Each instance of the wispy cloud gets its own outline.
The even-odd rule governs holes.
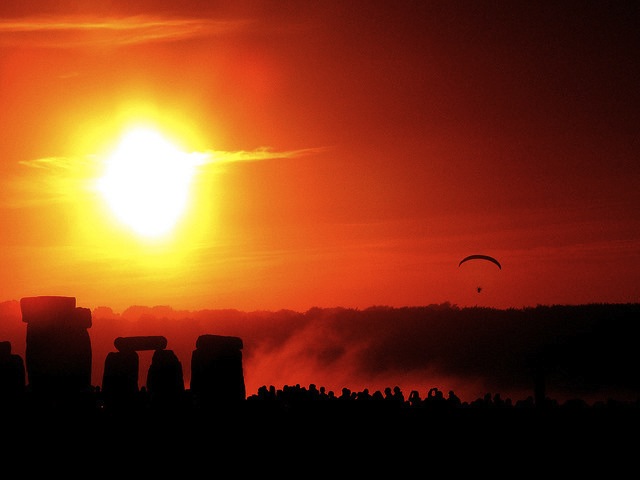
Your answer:
[[[91,160],[91,157],[80,158],[64,157],[48,157],[37,159],[21,161],[18,162],[19,164],[33,169],[49,171],[56,170],[71,170],[77,168],[80,163],[86,163]]]
[[[267,147],[263,147],[250,151],[240,150],[242,151],[231,152],[211,150],[202,154],[206,163],[225,163],[248,162],[261,161],[275,159],[288,159],[295,158],[321,152],[327,149],[326,147],[310,148],[287,151],[274,151]]]
[[[144,16],[135,16],[122,18],[94,19],[67,17],[47,17],[25,18],[10,20],[0,20],[0,46],[10,46],[14,45],[61,48],[104,46],[113,47],[155,42],[178,41],[197,37],[225,35],[244,30],[251,21],[243,20],[221,20],[182,18],[160,18]]]
[[[88,192],[89,178],[97,172],[95,159],[91,156],[79,157],[54,156],[18,162],[21,166],[25,167],[12,176],[5,176],[0,184],[3,191],[0,202],[0,206],[18,208],[35,206],[49,203],[70,201],[78,198],[79,194]]]
[[[53,156],[17,162],[24,168],[15,177],[6,177],[0,185],[4,192],[1,202],[4,206],[21,207],[54,202],[77,201],[79,194],[90,194],[94,189],[94,185],[105,159],[97,154],[77,157]],[[320,152],[326,148],[312,148],[284,151],[275,151],[267,147],[262,147],[251,151],[227,151],[213,150],[185,153],[184,157],[185,161],[191,161],[195,166],[203,169],[242,162],[253,162],[282,159],[292,159]]]

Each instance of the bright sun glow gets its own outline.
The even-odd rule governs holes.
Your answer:
[[[106,169],[103,176],[98,180],[98,188],[119,220],[126,224],[138,234],[147,237],[158,237],[167,233],[175,226],[187,207],[191,182],[195,171],[195,166],[187,153],[181,151],[154,129],[139,128],[130,131],[122,138],[116,149],[107,160]]]

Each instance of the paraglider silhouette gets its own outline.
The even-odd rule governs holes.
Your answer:
[[[482,254],[475,254],[464,257],[459,263],[459,267],[466,262],[472,260],[481,260],[490,262],[494,264],[501,270],[501,265],[499,261],[495,258],[491,256]],[[475,288],[478,294],[482,292],[483,287],[479,286]]]

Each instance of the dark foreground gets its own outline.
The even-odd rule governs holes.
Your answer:
[[[333,477],[418,474],[428,477],[430,472],[470,475],[488,474],[511,478],[519,472],[540,476],[551,472],[575,475],[606,469],[609,476],[636,466],[639,448],[640,407],[632,406],[529,408],[474,408],[436,409],[353,402],[312,402],[287,405],[247,400],[231,405],[188,406],[175,404],[141,408],[105,409],[94,405],[56,406],[29,405],[2,411],[4,465],[28,456],[29,461],[19,460],[22,470],[45,469],[48,474],[61,473],[68,476],[129,475],[224,478],[259,474],[289,478],[320,475]]]

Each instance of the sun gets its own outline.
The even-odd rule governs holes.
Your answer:
[[[129,130],[123,135],[115,149],[106,160],[104,173],[98,180],[97,187],[118,219],[140,236],[152,238],[161,237],[173,229],[185,211],[188,203],[191,183],[195,172],[195,166],[189,155],[181,150],[155,129],[142,127]]]

